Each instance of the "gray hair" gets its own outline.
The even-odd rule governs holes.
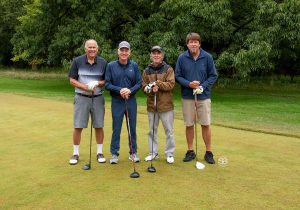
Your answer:
[[[97,49],[98,47],[98,45],[96,40],[92,39],[89,39],[85,41],[85,48],[87,48],[88,41],[89,42],[95,42],[96,44]]]

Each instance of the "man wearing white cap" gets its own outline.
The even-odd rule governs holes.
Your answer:
[[[129,120],[130,128],[131,139],[129,143],[130,145],[130,154],[129,159],[135,162],[139,162],[139,158],[137,154],[136,131],[137,105],[135,96],[136,92],[140,89],[142,83],[141,78],[140,72],[136,63],[128,58],[131,52],[130,45],[127,41],[123,41],[119,43],[118,50],[118,60],[110,62],[107,66],[106,71],[105,78],[106,82],[105,85],[106,89],[110,91],[110,94],[112,98],[111,105],[113,124],[112,122],[113,131],[112,135],[110,149],[111,155],[110,164],[117,164],[118,160],[120,145],[120,136],[124,115],[127,111]]]

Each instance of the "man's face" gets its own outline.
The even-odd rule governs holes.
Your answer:
[[[96,57],[97,55],[98,49],[97,45],[95,41],[88,41],[86,44],[85,51],[88,58],[92,59]]]
[[[188,44],[187,45],[188,48],[191,54],[197,54],[200,50],[200,44],[198,40],[189,40]]]
[[[131,51],[129,50],[131,49],[125,48],[122,48],[118,49],[118,56],[120,60],[126,61],[129,57]]]
[[[161,51],[154,50],[153,52],[152,50],[150,57],[151,55],[151,59],[153,63],[154,64],[158,64],[162,63],[164,57],[163,53],[159,52]]]

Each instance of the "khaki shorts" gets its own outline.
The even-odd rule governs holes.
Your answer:
[[[197,121],[202,125],[210,125],[211,123],[211,101],[210,99],[206,99],[204,100],[198,100],[197,103]],[[185,126],[193,126],[195,121],[195,101],[192,99],[182,99],[182,110]]]

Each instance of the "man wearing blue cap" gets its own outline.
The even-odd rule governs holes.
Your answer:
[[[113,123],[112,122],[113,131],[112,135],[110,149],[111,155],[110,164],[117,164],[118,160],[120,145],[120,136],[124,114],[127,113],[129,119],[131,139],[129,143],[130,145],[130,154],[129,158],[131,161],[138,162],[140,161],[137,154],[136,131],[137,105],[135,95],[137,91],[141,88],[141,84],[142,82],[140,72],[136,63],[128,58],[131,52],[130,45],[127,41],[121,41],[118,47],[118,60],[110,62],[107,66],[106,71],[105,78],[106,82],[105,85],[106,89],[110,91],[110,94],[112,98],[111,103],[111,108]]]

